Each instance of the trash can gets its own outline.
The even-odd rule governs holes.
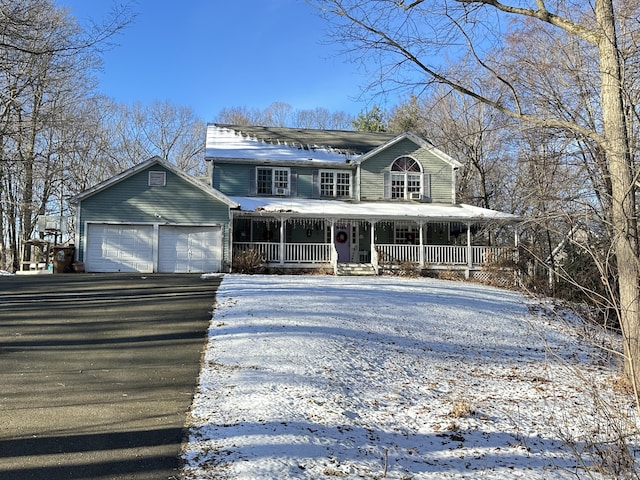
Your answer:
[[[71,246],[53,246],[53,273],[67,273],[73,271],[71,266],[73,262],[75,247]]]

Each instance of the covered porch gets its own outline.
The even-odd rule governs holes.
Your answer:
[[[422,270],[463,270],[467,276],[471,270],[482,269],[501,260],[513,260],[517,251],[518,239],[517,228],[514,229],[513,240],[496,246],[487,236],[477,234],[490,226],[502,227],[520,222],[520,218],[515,215],[463,204],[437,204],[418,202],[357,202],[292,198],[232,197],[240,208],[232,210],[232,246],[234,258],[248,250],[257,253],[266,266],[274,268],[305,268],[330,269],[337,274],[341,265],[368,265],[376,275],[385,270],[410,267]]]
[[[489,222],[497,222],[495,218],[467,218],[465,222],[457,219],[430,218],[423,216],[392,218],[359,218],[344,216],[304,216],[288,208],[288,211],[272,212],[261,211],[233,212],[233,222],[232,245],[234,258],[249,250],[258,254],[267,267],[285,269],[329,269],[338,275],[344,265],[365,266],[374,274],[396,269],[431,270],[460,270],[468,277],[471,271],[480,270],[503,260],[515,260],[518,240],[516,228],[511,245],[488,245],[484,235],[481,240],[477,234]],[[510,216],[501,221],[513,222],[516,217]]]

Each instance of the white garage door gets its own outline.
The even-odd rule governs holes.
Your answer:
[[[153,225],[119,225],[89,224],[87,232],[87,251],[85,257],[85,270],[89,272],[134,272],[149,273],[153,272]]]
[[[220,226],[159,226],[158,271],[166,273],[196,273],[219,272],[221,268],[222,248],[222,231]]]

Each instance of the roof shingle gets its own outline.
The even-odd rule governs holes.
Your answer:
[[[256,126],[245,126],[225,124],[215,124],[219,127],[230,129],[247,136],[273,144],[284,143],[295,145],[324,147],[359,155],[363,154],[378,147],[386,142],[391,140],[398,135],[390,133],[380,133],[339,130],[327,130],[292,128]]]

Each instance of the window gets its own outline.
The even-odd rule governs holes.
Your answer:
[[[351,197],[351,173],[349,172],[324,170],[320,172],[320,196],[325,197]]]
[[[289,195],[290,183],[290,173],[288,168],[264,168],[258,167],[256,179],[257,181],[257,186],[256,191],[258,195]]]
[[[166,171],[148,171],[148,186],[154,187],[161,186],[159,187],[166,186]]]
[[[411,157],[403,156],[395,160],[391,167],[391,199],[410,199],[412,193],[422,194],[422,169],[419,163]]]
[[[396,225],[394,233],[394,244],[419,244],[419,234],[413,227],[404,225]]]

